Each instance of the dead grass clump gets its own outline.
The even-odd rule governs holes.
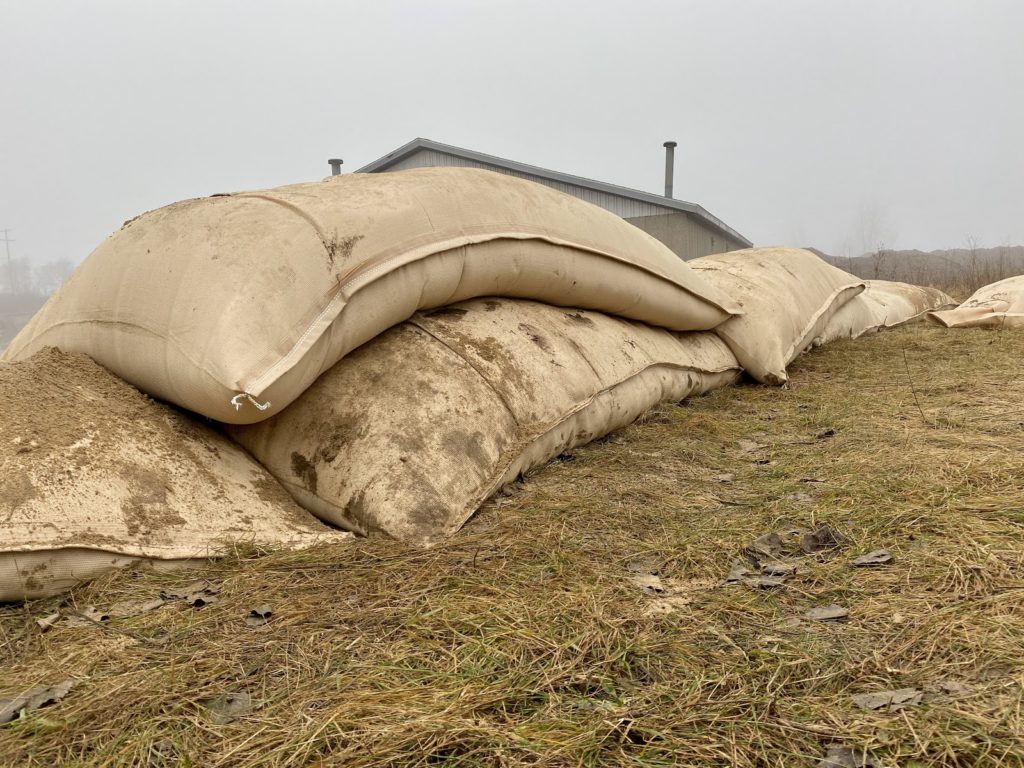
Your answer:
[[[1024,763],[1022,700],[1024,689],[1024,475],[1024,381],[1018,375],[1024,340],[1019,334],[957,333],[917,326],[819,350],[797,362],[788,391],[743,385],[674,407],[531,475],[521,490],[491,502],[463,532],[444,545],[423,552],[376,539],[296,553],[246,552],[188,575],[127,571],[79,589],[66,599],[0,609],[0,696],[73,677],[77,684],[63,700],[0,728],[0,756],[9,765],[285,766],[298,765],[645,765],[793,766],[817,764],[832,743],[871,753],[883,766],[1011,765]],[[61,608],[100,608],[176,590],[199,577],[216,586],[209,603],[196,609],[182,599],[127,618],[41,630],[35,621]],[[821,525],[831,526],[837,545],[803,551],[801,535]],[[743,556],[752,541],[774,531],[780,536],[770,555]],[[892,556],[886,564],[854,568],[853,559],[884,547]],[[876,710],[856,704],[855,695],[903,692]],[[257,605],[272,608],[270,620],[252,627],[245,620]],[[839,619],[807,619],[812,608],[845,608]],[[763,569],[784,574],[776,586],[759,585]],[[748,572],[735,583],[724,583],[735,567]]]

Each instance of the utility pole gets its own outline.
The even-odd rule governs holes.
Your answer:
[[[3,239],[5,244],[8,273],[8,289],[11,294],[15,294],[14,285],[14,275],[10,247],[10,243],[15,242],[9,238],[9,229],[3,229]]]

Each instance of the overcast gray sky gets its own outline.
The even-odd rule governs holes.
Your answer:
[[[1022,0],[773,0],[580,1],[486,0],[291,2],[0,0],[0,229],[10,227],[14,254],[41,262],[61,258],[79,261],[130,216],[182,198],[317,179],[329,173],[326,158],[341,155],[350,171],[418,136],[657,193],[662,189],[663,140],[678,140],[675,195],[703,206],[758,244],[812,245],[837,253],[859,253],[864,221],[890,247],[931,249],[962,246],[969,234],[986,246],[1024,243],[1024,8]]]

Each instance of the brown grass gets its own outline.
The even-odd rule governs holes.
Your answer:
[[[521,491],[490,504],[452,541],[429,551],[411,551],[381,539],[299,553],[242,553],[192,574],[127,571],[73,592],[66,604],[81,607],[147,597],[200,576],[223,581],[219,602],[196,610],[178,602],[143,615],[82,628],[59,626],[42,633],[34,620],[58,608],[59,600],[0,609],[0,696],[73,676],[78,684],[63,701],[0,728],[0,755],[6,765],[296,766],[303,765],[631,765],[814,766],[832,742],[870,751],[886,766],[1024,765],[1024,376],[1024,335],[915,327],[824,348],[797,361],[788,391],[743,385],[679,406],[663,407],[638,424],[532,475]],[[792,556],[799,570],[780,590],[721,584],[742,548],[761,533],[822,524],[832,524],[848,541],[838,552]],[[922,703],[897,712],[860,710],[850,698],[859,693],[911,687],[925,691]],[[222,694],[245,691],[255,706],[232,723],[217,724],[204,703]],[[799,618],[809,608],[833,603],[850,610],[847,623],[820,623]],[[875,569],[852,568],[851,558],[881,547],[890,548],[895,562]],[[637,572],[656,572],[671,593],[651,597],[633,581]],[[266,603],[275,609],[269,625],[253,628],[243,621],[251,608]],[[740,439],[766,446],[744,451]]]

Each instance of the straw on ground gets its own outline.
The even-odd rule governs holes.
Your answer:
[[[60,599],[0,609],[0,697],[73,678],[75,685],[63,699],[0,727],[0,760],[9,765],[295,766],[300,765],[664,765],[815,766],[833,744],[872,754],[881,766],[1011,765],[1024,763],[1024,472],[1023,336],[915,327],[818,350],[797,362],[788,391],[744,385],[653,412],[641,423],[539,470],[517,491],[493,501],[453,541],[419,552],[378,539],[296,553],[244,552],[194,573],[121,572]],[[806,553],[794,544],[801,531],[831,525],[840,545]],[[780,533],[779,561],[741,553],[759,535]],[[733,569],[757,575],[764,558],[779,585],[770,588],[747,576],[725,583]],[[153,599],[124,618],[101,619],[113,603]],[[872,567],[853,567],[854,558],[885,548],[892,557]],[[62,609],[101,621],[36,621]],[[159,601],[161,590],[186,596]]]

